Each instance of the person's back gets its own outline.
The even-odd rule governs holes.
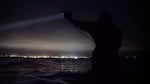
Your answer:
[[[104,35],[105,39],[105,48],[104,52],[105,52],[104,56],[106,61],[106,63],[108,67],[106,68],[110,75],[109,74],[110,78],[110,79],[114,80],[114,79],[118,78],[119,70],[119,60],[118,51],[121,45],[121,40],[122,38],[121,31],[118,26],[113,23],[112,18],[110,14],[106,12],[102,12],[100,16],[100,21],[99,21],[100,23],[99,24],[103,27],[100,27],[106,30],[105,32],[106,34]]]
[[[110,15],[106,12],[102,12],[97,23],[91,22],[87,22],[71,19],[73,18],[69,17],[69,21],[70,21],[76,26],[90,33],[94,39],[95,43],[96,43],[96,47],[93,53],[92,61],[93,63],[93,67],[91,72],[89,72],[89,78],[92,81],[98,82],[103,84],[105,81],[110,82],[111,84],[115,77],[115,75],[119,68],[118,63],[119,65],[117,53],[119,48],[120,48],[121,44],[121,32],[117,26],[113,23]],[[87,79],[84,80],[88,80],[88,76]]]

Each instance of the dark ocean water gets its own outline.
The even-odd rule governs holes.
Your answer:
[[[33,59],[15,58],[1,58],[0,61],[0,84],[70,84],[69,81],[74,80],[76,80],[81,76],[87,73],[91,70],[92,66],[92,64],[90,60],[86,59]]]
[[[38,59],[18,58],[0,58],[0,84],[137,84],[136,81],[138,80],[142,80],[143,74],[144,72],[142,67],[143,67],[141,60],[138,56],[136,60],[135,60],[123,58],[120,61],[120,70],[119,67],[117,71],[117,68],[114,74],[112,74],[113,77],[108,77],[111,76],[111,75],[107,74],[107,71],[111,71],[112,70],[107,70],[103,72],[102,73],[103,66],[102,68],[99,64],[95,69],[94,63],[92,63],[90,59]],[[118,82],[119,83],[113,83],[107,78],[109,78]],[[105,80],[103,82],[103,79],[107,79]],[[105,76],[106,78],[103,77]]]

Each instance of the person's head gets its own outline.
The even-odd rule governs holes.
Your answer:
[[[106,11],[102,11],[99,15],[98,21],[102,23],[105,22],[112,22],[112,17],[110,13]]]
[[[72,18],[72,13],[69,11],[64,11],[63,14],[64,14],[64,18],[68,20],[71,20]]]

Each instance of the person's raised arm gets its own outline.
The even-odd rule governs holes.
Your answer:
[[[89,22],[78,20],[72,18],[72,12],[68,11],[64,11],[64,18],[73,24],[77,27],[83,30],[88,31],[90,32],[92,28],[90,28],[92,24]]]

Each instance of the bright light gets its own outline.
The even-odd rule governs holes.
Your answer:
[[[72,56],[69,55],[64,56],[66,55],[59,56],[55,56],[43,55],[37,55],[39,56],[31,55],[17,55],[14,54],[10,55],[4,55],[6,56],[0,55],[2,57],[10,57],[14,58],[12,57],[25,58],[53,58],[58,59],[56,58],[61,59],[88,59],[92,56],[73,56],[71,55]]]
[[[76,57],[75,55],[74,59],[78,59],[77,55]]]

